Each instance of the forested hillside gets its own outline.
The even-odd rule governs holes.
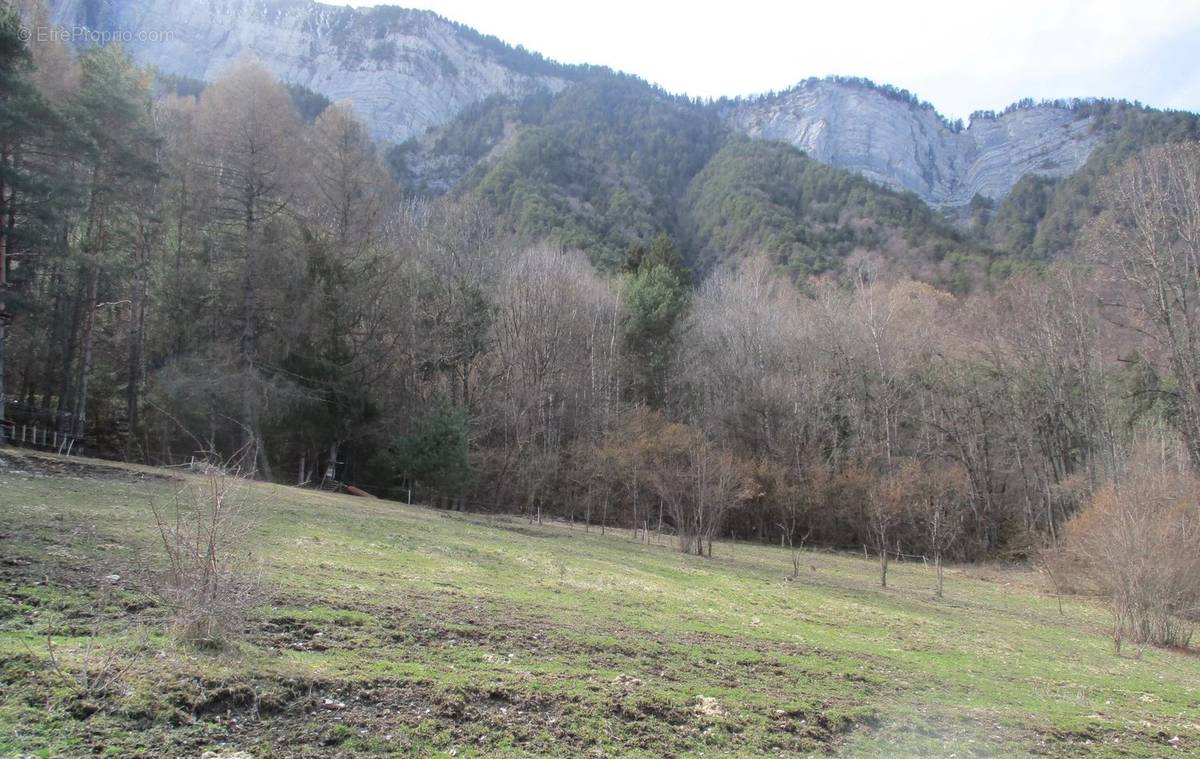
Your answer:
[[[677,204],[691,177],[702,168],[726,135],[714,116],[686,99],[674,98],[631,77],[601,73],[556,97],[541,117],[518,132],[511,147],[493,161],[484,164],[464,182],[462,190],[482,197],[523,240],[551,240],[566,247],[588,251],[594,262],[612,269],[632,243],[650,241],[658,231],[678,229]]]
[[[1079,171],[1060,179],[1050,179],[1036,175],[1026,175],[999,204],[980,202],[984,212],[976,218],[983,223],[975,229],[981,236],[999,249],[1016,256],[1044,261],[1071,254],[1085,225],[1103,209],[1102,193],[1106,180],[1125,160],[1152,145],[1200,139],[1200,116],[1186,112],[1156,111],[1125,102],[1098,101],[1077,105],[1077,111],[1093,119],[1092,129],[1107,136]],[[994,214],[988,209],[995,204]]]
[[[374,493],[464,508],[556,515],[598,524],[662,524],[695,553],[722,535],[959,556],[1025,555],[1052,540],[1147,438],[1200,462],[1200,358],[1196,354],[1194,186],[1198,162],[1193,116],[1107,105],[1117,140],[1096,153],[1083,174],[1055,182],[1031,179],[996,209],[981,201],[962,227],[906,195],[810,160],[791,146],[730,135],[709,105],[667,96],[635,79],[597,70],[559,95],[485,102],[448,128],[399,149],[374,145],[352,108],[282,84],[250,60],[203,87],[157,77],[115,46],[76,53],[48,42],[27,46],[7,5],[2,27],[4,327],[1,405],[9,424],[70,437],[88,452],[140,461],[233,460],[261,478],[309,486],[352,484]],[[444,195],[421,182],[441,155],[441,179],[460,173]],[[1154,299],[1156,275],[1183,295],[1172,303]],[[1133,245],[1150,223],[1160,247]]]
[[[936,267],[952,254],[961,255],[977,248],[914,195],[886,190],[859,176],[813,161],[789,145],[737,137],[726,144],[691,181],[684,199],[685,233],[697,267],[708,271],[733,258],[764,254],[801,282],[813,275],[842,271],[847,260],[856,254],[876,253],[897,264],[912,267],[911,274],[943,280]]]
[[[812,275],[839,273],[850,255],[877,254],[898,269],[964,290],[986,278],[994,258],[1004,258],[986,242],[957,229],[912,194],[887,190],[858,175],[812,161],[790,145],[739,137],[721,125],[716,107],[670,96],[635,78],[600,71],[558,96],[532,96],[517,103],[494,97],[467,111],[445,128],[389,151],[389,162],[401,185],[418,195],[482,198],[508,230],[527,242],[549,240],[565,247],[586,250],[594,263],[609,271],[618,267],[630,245],[647,245],[661,231],[676,239],[689,266],[701,275],[728,260],[766,252],[798,282]]]
[[[877,256],[890,269],[963,293],[1033,265],[1041,265],[1072,254],[1084,225],[1101,212],[1100,192],[1106,178],[1130,156],[1152,145],[1200,136],[1200,117],[1190,113],[1153,111],[1136,104],[1116,101],[1075,101],[1054,106],[1072,112],[1099,143],[1079,172],[1060,178],[1028,173],[1004,196],[994,199],[978,196],[966,210],[933,210],[913,194],[886,189],[856,173],[818,162],[786,143],[742,137],[725,126],[720,116],[727,103],[706,104],[671,96],[634,77],[595,69],[580,83],[555,96],[543,93],[515,101],[495,96],[466,111],[446,126],[388,151],[390,163],[402,186],[419,195],[437,197],[446,194],[484,198],[505,227],[526,241],[547,240],[587,250],[595,263],[611,270],[631,243],[646,244],[661,230],[676,238],[687,263],[700,273],[749,253],[765,253],[800,282],[812,275],[843,273],[846,260]],[[998,114],[976,114],[981,119],[998,118]]]

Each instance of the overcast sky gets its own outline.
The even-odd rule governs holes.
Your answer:
[[[1000,109],[1021,97],[1044,98],[1096,96],[1132,98],[1159,107],[1200,111],[1200,0],[1001,0],[997,2],[894,0],[886,3],[843,0],[737,0],[733,2],[626,0],[415,0],[396,2],[349,0],[352,5],[398,5],[425,8],[556,60],[600,64],[639,75],[673,92],[705,97],[756,93],[787,87],[806,77],[833,74],[865,77],[911,90],[949,117],[965,117],[975,109]]]

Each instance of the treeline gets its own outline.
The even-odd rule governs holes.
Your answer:
[[[628,247],[601,273],[582,252],[524,243],[483,192],[430,204],[406,200],[349,107],[335,103],[306,124],[288,91],[252,62],[235,66],[196,95],[152,97],[154,79],[114,47],[73,56],[52,45],[27,49],[11,12],[1,23],[4,301],[3,406],[8,419],[81,436],[88,452],[164,464],[211,456],[234,461],[263,478],[312,486],[345,481],[380,495],[472,508],[674,531],[685,551],[708,552],[717,536],[827,545],[964,558],[1028,553],[1059,533],[1089,492],[1119,471],[1138,430],[1172,429],[1183,435],[1193,462],[1200,457],[1200,365],[1193,233],[1184,214],[1142,214],[1144,187],[1157,188],[1160,209],[1179,209],[1198,166],[1196,146],[1162,148],[1123,168],[1089,237],[1088,256],[966,296],[896,275],[869,250],[853,256],[843,275],[794,286],[773,261],[752,255],[697,282],[670,237]],[[639,171],[670,145],[649,139],[623,165]],[[556,134],[582,139],[582,125],[550,113]],[[645,103],[633,97],[609,115],[616,129]],[[1166,244],[1151,250],[1135,243],[1148,223]],[[644,177],[664,186],[686,181],[692,169]],[[1161,285],[1182,296],[1165,304],[1152,297]],[[670,105],[644,115],[674,124]],[[527,181],[515,163],[504,181]]]

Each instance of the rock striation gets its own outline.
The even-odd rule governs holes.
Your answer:
[[[754,137],[784,141],[798,147],[816,160],[857,172],[894,189],[912,191],[934,207],[964,206],[977,194],[996,199],[1002,198],[1022,176],[1032,173],[1055,177],[1068,175],[1079,169],[1104,136],[1092,128],[1091,119],[1067,107],[1037,105],[1014,109],[1003,114],[976,118],[964,129],[948,123],[929,106],[858,81],[809,80],[781,94],[725,105],[722,116],[733,129]]]
[[[506,45],[427,11],[390,7],[363,8],[337,7],[304,0],[52,0],[52,20],[61,27],[94,30],[123,41],[138,61],[172,74],[212,81],[230,64],[247,56],[260,60],[282,81],[300,84],[335,101],[350,100],[378,140],[398,143],[445,123],[472,104],[494,94],[515,98],[540,89],[558,92],[567,82],[560,74],[567,69]]]

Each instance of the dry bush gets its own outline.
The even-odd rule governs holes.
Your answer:
[[[677,531],[681,552],[712,556],[712,541],[722,528],[727,514],[743,499],[743,475],[739,464],[732,455],[719,449],[701,432],[684,426],[671,424],[665,428],[658,447],[649,463],[651,487],[665,504]]]
[[[677,533],[681,552],[712,556],[712,540],[720,534],[728,514],[747,498],[745,468],[731,453],[721,449],[700,430],[683,424],[665,422],[656,414],[647,417],[636,444],[643,457],[643,463],[650,488],[666,507]]]
[[[1154,446],[1143,444],[1137,448],[1123,475],[1095,490],[1084,509],[1068,523],[1059,570],[1071,572],[1070,584],[1084,584],[1109,599],[1114,618],[1113,639],[1118,653],[1123,640],[1161,646],[1188,646],[1192,625],[1200,614],[1200,505],[1197,500],[1200,482],[1188,469],[1182,456],[1172,457]]]
[[[201,476],[190,481],[177,493],[174,514],[170,518],[158,508],[152,506],[167,564],[154,583],[155,591],[171,610],[170,631],[181,639],[201,646],[218,646],[241,631],[247,610],[257,602],[259,585],[251,571],[252,563],[247,544],[253,525],[253,506],[246,481],[221,468],[211,467]]]

